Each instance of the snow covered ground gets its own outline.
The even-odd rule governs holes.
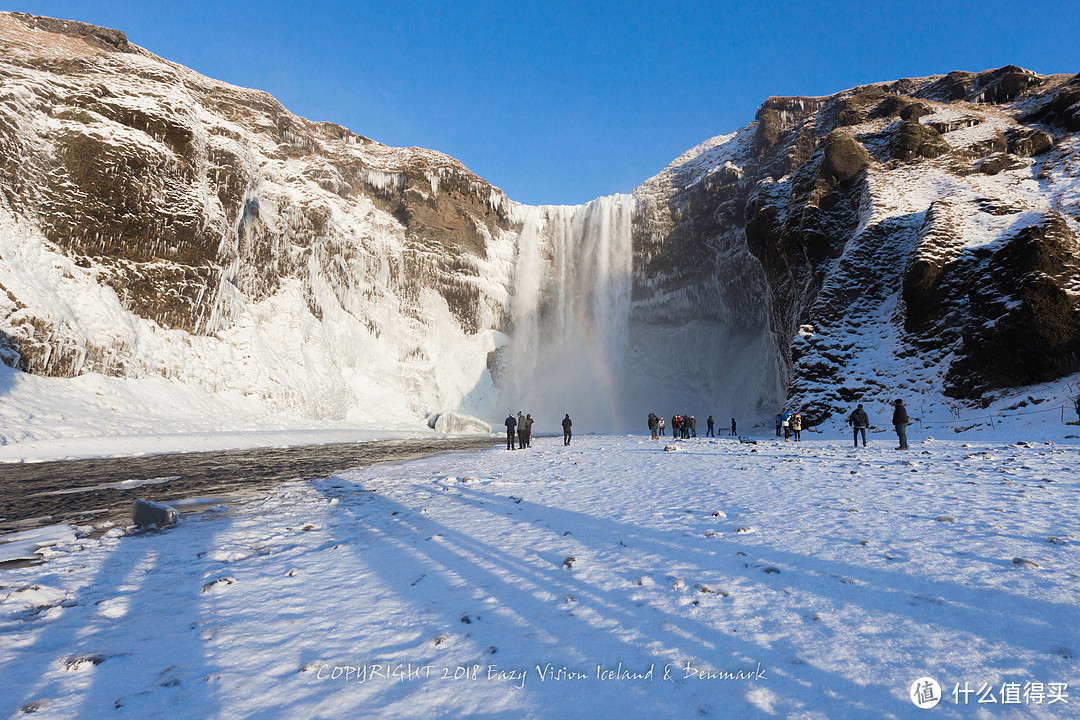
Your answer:
[[[1077,446],[1062,428],[998,424],[996,432],[965,440],[935,440],[912,430],[912,450],[898,453],[892,433],[872,432],[870,448],[853,450],[838,431],[789,444],[759,434],[755,445],[728,438],[657,442],[641,436],[582,436],[565,448],[559,438],[540,438],[527,450],[451,454],[281,486],[262,499],[188,513],[175,529],[144,534],[59,527],[19,541],[42,546],[40,566],[0,569],[0,717],[29,712],[44,718],[158,717],[363,718],[469,717],[500,718],[924,718],[909,694],[917,680],[930,677],[940,685],[940,703],[926,718],[1076,718],[1080,704],[1080,533],[1077,529]]]

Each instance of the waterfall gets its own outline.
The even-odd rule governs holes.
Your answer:
[[[579,429],[608,430],[623,424],[622,402],[626,390],[632,274],[631,223],[634,199],[629,195],[613,195],[579,206],[523,207],[523,227],[518,240],[512,295],[509,306],[511,339],[503,367],[499,412],[521,411],[535,415],[538,430],[555,430],[567,412]]]

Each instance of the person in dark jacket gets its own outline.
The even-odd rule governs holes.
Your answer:
[[[692,437],[697,438],[696,431],[696,419],[694,416],[690,416],[689,421],[689,429],[692,435]]]
[[[714,432],[714,427],[715,423],[713,418],[711,415],[707,417],[707,433],[706,437],[715,437]]]
[[[527,414],[526,417],[525,445],[527,447],[531,447],[531,438],[533,422],[533,418],[531,414]]]
[[[731,421],[730,431],[732,436],[737,436],[737,427],[735,418],[732,418]]]
[[[511,412],[506,419],[504,423],[507,431],[507,444],[508,450],[515,450],[515,440],[517,424],[517,421],[512,412]]]
[[[778,413],[775,417],[775,425],[776,437],[781,437],[782,421],[782,414]]]
[[[863,408],[863,404],[859,404],[849,417],[848,422],[853,428],[853,435],[854,447],[858,448],[859,433],[862,432],[862,441],[863,447],[866,447],[867,440],[866,437],[866,430],[869,425],[868,416]]]
[[[659,427],[658,417],[653,413],[649,413],[648,418],[648,429],[650,430],[651,438],[654,439],[658,439],[658,425]]]
[[[527,431],[526,422],[526,417],[520,409],[516,417],[517,421],[518,445],[519,449],[524,449],[527,443],[526,436]]]
[[[572,428],[572,422],[568,413],[567,413],[562,421],[562,426],[564,433],[564,446],[569,446],[572,435],[571,426]]]
[[[894,403],[894,409],[892,421],[899,440],[899,445],[898,450],[904,450],[908,449],[906,433],[906,428],[909,423],[909,417],[905,405],[901,399],[897,399]]]

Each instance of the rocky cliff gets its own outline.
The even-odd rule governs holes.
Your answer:
[[[801,408],[815,423],[848,410],[855,401],[915,395],[923,402],[986,404],[1006,390],[1057,379],[1080,370],[1080,318],[1077,232],[1080,227],[1078,131],[1080,124],[1080,76],[1043,76],[1012,66],[996,70],[874,84],[823,98],[770,98],[761,105],[755,123],[730,136],[718,137],[693,150],[640,189],[668,220],[665,232],[652,236],[654,252],[684,265],[705,246],[716,245],[741,262],[725,269],[767,312],[789,406]],[[639,228],[643,246],[648,246],[647,221]],[[737,310],[752,316],[758,307]]]
[[[592,427],[637,426],[648,410],[764,417],[786,400],[820,422],[859,399],[899,392],[983,402],[997,390],[1052,379],[1080,370],[1077,261],[1080,80],[1014,68],[874,84],[823,98],[768,98],[748,127],[693,148],[628,196],[602,199],[577,209],[520,207],[453,159],[431,150],[388,147],[336,125],[297,118],[268,95],[208,79],[128,43],[123,33],[66,21],[0,12],[0,359],[29,374],[66,377],[96,373],[133,379],[157,378],[256,400],[263,410],[311,420],[377,421],[376,411],[426,416],[458,410],[494,420],[511,407],[543,408],[545,418],[584,406]]]

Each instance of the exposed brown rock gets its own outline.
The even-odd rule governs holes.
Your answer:
[[[833,132],[825,139],[824,156],[822,169],[824,176],[841,183],[849,181],[861,172],[870,163],[870,156],[866,149],[849,134],[838,130]]]
[[[938,131],[932,127],[913,121],[904,121],[894,135],[892,146],[892,156],[905,161],[917,158],[932,159],[950,151],[950,147]]]

